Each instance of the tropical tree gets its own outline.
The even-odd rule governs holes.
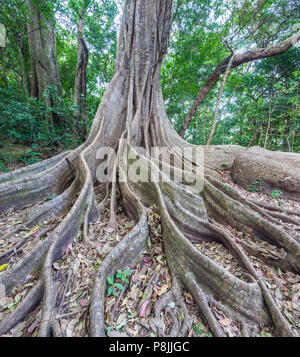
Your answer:
[[[105,336],[104,303],[106,278],[115,272],[137,263],[147,247],[147,239],[149,234],[146,205],[156,204],[159,209],[162,223],[163,243],[173,281],[171,294],[158,302],[160,312],[172,301],[182,309],[184,316],[177,320],[176,314],[172,317],[175,327],[172,334],[185,336],[193,320],[189,314],[182,297],[181,287],[185,286],[192,294],[211,330],[215,336],[224,336],[224,332],[211,310],[211,304],[226,312],[240,323],[243,336],[249,335],[262,324],[267,324],[271,320],[278,335],[293,336],[293,330],[275,303],[264,280],[257,272],[235,236],[223,228],[220,224],[230,224],[233,228],[246,230],[253,237],[259,237],[283,249],[285,253],[279,260],[263,258],[281,268],[299,272],[299,241],[283,229],[282,223],[264,209],[243,197],[235,189],[226,190],[221,182],[210,175],[211,170],[205,166],[204,177],[199,186],[193,187],[189,178],[201,178],[203,164],[192,155],[194,147],[183,140],[172,127],[165,112],[160,82],[160,69],[167,50],[172,20],[173,0],[156,0],[152,1],[126,0],[119,33],[115,73],[103,96],[87,140],[76,149],[30,167],[0,176],[0,211],[19,209],[33,203],[37,203],[25,226],[31,227],[53,214],[57,214],[68,208],[68,213],[47,238],[0,277],[0,283],[9,291],[23,282],[30,273],[42,266],[38,282],[22,302],[0,324],[0,335],[9,330],[29,313],[43,297],[43,307],[39,336],[60,335],[56,317],[56,301],[55,280],[52,273],[52,265],[68,249],[83,226],[83,241],[89,246],[88,225],[100,212],[95,200],[95,189],[103,192],[105,201],[110,191],[110,225],[114,229],[118,190],[120,191],[124,207],[137,224],[100,265],[91,299],[89,326],[91,336]],[[249,273],[244,280],[234,276],[196,249],[193,245],[204,240],[217,241],[226,246]],[[101,172],[105,157],[100,154],[109,148],[116,149],[118,160]],[[171,160],[167,163],[164,155],[157,157],[152,155],[152,147],[166,150]],[[160,179],[142,180],[142,175],[150,169],[152,177]],[[184,180],[177,182],[174,177],[184,174]],[[171,176],[167,176],[164,170],[166,166],[170,168]],[[262,252],[251,249],[251,253],[260,256]],[[217,148],[212,147],[212,156],[217,155]],[[179,154],[185,152],[184,158]],[[47,197],[53,198],[44,202]]]

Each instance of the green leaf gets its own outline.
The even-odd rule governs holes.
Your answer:
[[[108,283],[112,285],[114,282],[114,276],[110,277],[108,277],[107,280]]]
[[[119,283],[115,283],[114,286],[120,290],[124,290],[124,286],[123,285]]]
[[[110,296],[113,291],[112,285],[111,287],[110,285],[107,291],[108,296]]]
[[[16,295],[14,301],[16,305],[19,301],[20,301],[22,296],[20,295],[22,294],[17,294],[19,295]]]
[[[130,276],[132,273],[133,272],[129,269],[126,269],[124,272],[124,273],[126,276]]]
[[[106,333],[108,333],[112,331],[113,329],[113,327],[111,326],[107,327],[106,328]]]

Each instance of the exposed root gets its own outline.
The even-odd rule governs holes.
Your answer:
[[[51,158],[32,165],[1,175],[0,176],[0,184],[11,181],[28,176],[32,176],[32,175],[40,173],[54,166],[59,162],[65,158],[69,153],[70,152],[65,152]]]
[[[174,275],[172,278],[172,290],[162,296],[157,302],[155,306],[155,311],[156,325],[158,325],[158,335],[161,337],[186,337],[191,328],[195,316],[190,316],[179,287],[179,284],[176,277]],[[173,322],[169,332],[167,334],[165,331],[156,321],[160,319],[164,309],[168,315],[170,315]]]
[[[41,299],[43,294],[43,283],[39,279],[39,281],[18,306],[12,313],[8,315],[8,317],[0,322],[0,336],[8,332],[16,325],[21,321],[37,306]]]
[[[130,190],[125,182],[121,187],[124,202],[124,206],[131,217],[134,217],[137,223],[135,227],[130,232],[113,251],[105,259],[102,264],[95,282],[93,293],[91,298],[90,313],[90,335],[95,337],[98,336],[105,336],[104,306],[106,286],[106,278],[115,273],[118,268],[122,270],[129,267],[138,262],[142,254],[147,248],[148,227],[146,211],[139,201]]]
[[[272,205],[267,203],[261,202],[257,200],[251,200],[251,202],[252,202],[258,206],[259,206],[266,209],[270,211],[278,211],[283,212],[283,213],[292,215],[296,216],[300,216],[300,212],[296,210],[294,210],[283,208],[278,205]]]
[[[227,223],[239,230],[245,231],[284,249],[286,250],[287,254],[285,258],[284,258],[286,266],[289,266],[289,270],[300,271],[299,259],[300,253],[300,245],[298,241],[277,226],[273,224],[255,211],[248,208],[237,200],[234,200],[228,196],[233,194],[237,196],[239,195],[231,190],[226,192],[226,194],[208,182],[206,184],[203,196],[209,208],[212,212],[214,217],[221,223]]]

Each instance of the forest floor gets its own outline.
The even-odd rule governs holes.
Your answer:
[[[150,230],[148,241],[148,250],[138,264],[123,271],[118,271],[114,277],[108,277],[105,305],[106,334],[113,337],[130,336],[157,336],[159,331],[167,336],[171,329],[174,313],[179,320],[183,320],[183,311],[172,302],[158,315],[155,309],[155,302],[172,289],[172,281],[163,248],[160,215],[156,206],[147,207]],[[55,310],[57,319],[63,336],[88,336],[88,329],[90,297],[98,268],[107,255],[126,235],[135,224],[126,215],[122,208],[119,208],[117,217],[118,227],[115,231],[109,226],[109,198],[99,217],[90,224],[88,238],[95,243],[95,247],[87,247],[81,240],[81,236],[77,237],[62,257],[53,264],[53,278],[57,287]],[[14,234],[10,234],[24,222],[34,205],[19,211],[11,211],[5,215],[0,215],[0,274],[8,270],[22,257],[40,244],[65,216],[52,218],[29,230],[21,230]],[[288,271],[284,272],[269,265],[254,256],[249,256],[258,274],[263,277],[278,306],[297,334],[300,335],[300,276]],[[199,251],[240,279],[244,279],[245,270],[235,259],[225,246],[216,242],[205,242],[195,245]],[[300,203],[290,200],[275,199],[258,191],[251,192],[235,184],[232,180],[228,169],[223,169],[220,178],[228,188],[233,187],[241,194],[249,199],[277,205],[279,211],[287,209],[300,211]],[[17,307],[38,280],[40,272],[36,272],[21,286],[16,287],[9,295],[0,301],[0,320]],[[202,318],[191,294],[183,289],[184,300],[194,321],[187,336],[202,337],[213,337],[210,329]],[[6,336],[36,336],[41,319],[42,301],[25,319],[9,332]],[[243,241],[260,250],[263,255],[279,260],[283,253],[277,248],[268,243],[253,239],[243,232],[239,232],[228,226],[223,227],[237,237],[236,241],[243,247]],[[211,304],[211,309],[227,336],[241,336],[240,323]],[[261,327],[260,331],[255,332],[254,336],[270,337],[274,335],[273,327]],[[284,223],[284,228],[292,234],[299,228],[291,223]],[[97,198],[98,204],[104,198],[98,193]]]

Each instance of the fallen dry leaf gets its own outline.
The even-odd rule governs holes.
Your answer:
[[[147,300],[144,302],[143,303],[140,308],[139,316],[141,317],[145,317],[146,316],[146,312],[148,304],[149,304],[149,300]]]
[[[229,326],[232,322],[232,320],[228,318],[223,318],[225,319],[219,320],[219,323],[223,325],[224,326]]]

